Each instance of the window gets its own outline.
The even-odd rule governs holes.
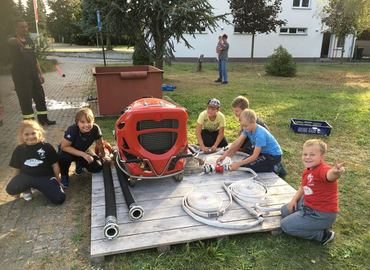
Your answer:
[[[307,28],[297,28],[293,27],[287,28],[283,27],[281,28],[280,29],[280,34],[283,35],[307,35]]]
[[[340,37],[342,38],[338,38],[337,42],[337,46],[335,47],[339,48],[343,48],[345,44],[345,37]]]
[[[293,0],[293,7],[302,8],[309,8],[310,6],[310,0]]]

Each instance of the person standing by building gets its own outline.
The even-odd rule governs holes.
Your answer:
[[[217,80],[214,81],[216,82],[222,82],[221,64],[221,62],[219,60],[219,56],[223,48],[223,42],[221,34],[218,38],[218,42],[216,48],[217,59],[218,71],[218,75],[219,73]]]
[[[225,33],[222,37],[222,41],[223,45],[220,51],[219,56],[219,63],[221,71],[221,83],[223,84],[227,84],[228,82],[227,68],[228,56],[229,45],[228,40],[227,42],[228,37]]]
[[[44,77],[35,54],[35,46],[32,40],[29,36],[27,22],[21,19],[16,22],[16,32],[15,36],[8,39],[8,43],[10,48],[10,52],[12,61],[12,76],[24,120],[34,118],[34,112],[32,106],[32,99],[35,103],[36,107],[37,120],[42,126],[53,125],[57,122],[48,119],[45,98],[45,94],[42,85],[44,82]]]

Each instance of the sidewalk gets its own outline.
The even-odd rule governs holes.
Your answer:
[[[18,124],[22,118],[16,94],[10,76],[0,76],[0,87],[5,113],[3,120],[3,124],[0,128],[1,135],[0,142],[0,230],[0,269],[40,269],[40,267],[47,267],[44,269],[70,269],[73,265],[77,269],[87,269],[89,264],[90,199],[91,183],[91,175],[80,177],[71,177],[71,186],[66,192],[67,198],[65,203],[60,206],[53,206],[37,191],[30,202],[26,202],[22,199],[16,199],[6,194],[5,189],[7,183],[14,173],[8,165],[12,152],[17,144],[17,134]],[[44,87],[48,104],[49,118],[57,121],[57,125],[46,128],[46,137],[48,142],[55,146],[59,143],[66,128],[74,122],[74,116],[76,112],[84,103],[91,90],[95,90],[94,79],[91,72],[94,63],[71,59],[58,59],[61,67],[66,76],[61,78],[56,71],[45,74],[46,81]]]

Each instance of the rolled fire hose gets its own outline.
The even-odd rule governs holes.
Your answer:
[[[229,203],[225,206],[223,206],[223,202],[220,196],[216,192],[208,191],[203,192],[197,191],[191,191],[183,198],[182,203],[182,207],[185,212],[190,216],[196,220],[207,225],[222,228],[235,229],[239,229],[243,230],[251,228],[256,226],[262,223],[264,219],[263,216],[256,211],[250,206],[238,198],[235,199],[236,202],[241,202],[240,205],[247,210],[250,214],[256,218],[257,220],[246,223],[231,223],[223,223],[217,220],[208,218],[212,218],[222,216],[231,205],[232,204],[233,196],[232,190],[227,185],[230,183],[226,183],[222,186],[227,193],[229,198]],[[240,182],[247,182],[251,181],[258,182],[253,180],[252,179],[258,175],[252,170],[248,168],[243,168],[252,173],[254,175],[247,180],[239,181]]]
[[[137,204],[133,197],[129,188],[127,176],[121,171],[120,166],[116,163],[119,162],[118,159],[115,159],[115,165],[118,178],[125,200],[129,210],[129,217],[132,221],[136,221],[142,218],[144,214],[144,210],[141,206],[137,205]]]
[[[106,237],[109,241],[117,237],[119,233],[119,228],[117,224],[117,220],[116,201],[112,175],[111,166],[109,162],[103,162],[103,178],[104,182],[105,204],[105,225],[103,229],[105,238]]]

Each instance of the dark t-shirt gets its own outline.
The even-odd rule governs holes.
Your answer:
[[[37,69],[37,62],[34,43],[30,37],[26,37],[24,42],[22,42],[22,46],[18,44],[9,44],[10,48],[10,52],[12,61],[12,72],[13,78],[22,80],[26,77],[31,77],[37,78],[38,74]]]
[[[102,134],[100,129],[98,125],[94,124],[93,125],[92,129],[90,131],[86,133],[82,133],[77,125],[78,124],[73,124],[67,129],[64,135],[64,138],[72,143],[71,146],[78,150],[83,151],[85,152],[93,143],[95,141],[101,138]]]
[[[9,165],[10,166],[17,169],[20,169],[21,173],[24,173],[33,176],[54,176],[54,173],[52,167],[53,164],[57,163],[57,154],[53,146],[48,143],[41,142],[34,145],[30,145],[22,144],[17,146],[13,152]]]

